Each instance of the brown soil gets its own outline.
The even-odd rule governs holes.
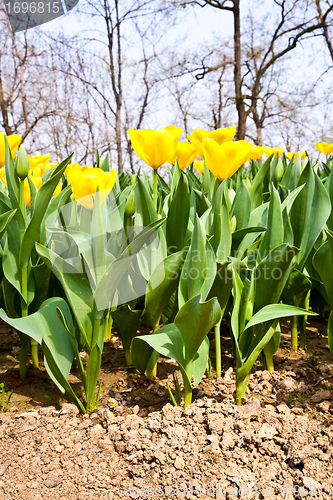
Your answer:
[[[29,369],[26,381],[21,383],[18,376],[19,339],[2,324],[0,328],[0,383],[5,382],[6,396],[14,390],[7,411],[0,413],[0,499],[31,500],[48,499],[201,498],[298,498],[333,498],[333,361],[330,355],[325,334],[327,322],[313,318],[308,326],[308,351],[291,352],[288,322],[284,324],[281,346],[275,358],[276,372],[263,372],[259,360],[251,377],[243,407],[234,406],[234,368],[227,331],[223,339],[223,377],[218,379],[206,377],[194,392],[194,403],[185,409],[171,406],[166,383],[173,387],[172,374],[173,363],[163,360],[158,364],[158,380],[139,375],[133,367],[125,369],[123,353],[116,336],[113,343],[106,344],[101,373],[102,391],[99,409],[85,416],[79,414],[77,408],[58,392],[41,365],[40,370]],[[82,388],[74,370],[70,380],[78,394]]]

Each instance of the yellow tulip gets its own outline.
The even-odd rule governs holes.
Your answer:
[[[296,152],[292,153],[290,152],[286,152],[285,154],[288,159],[291,160],[295,161],[296,157],[298,153]],[[300,153],[301,160],[304,160],[306,157],[306,151],[302,151],[304,152]]]
[[[253,144],[246,141],[234,141],[236,142],[229,141],[220,145],[210,138],[205,138],[203,141],[203,149],[206,165],[213,174],[216,177],[221,181],[232,176],[249,157]]]
[[[252,150],[250,154],[249,159],[257,160],[261,158],[261,157],[264,153],[265,147],[263,146],[255,146]]]
[[[198,160],[200,161],[195,161],[193,164],[194,167],[200,174],[204,174],[204,161],[202,160]]]
[[[204,158],[203,145],[203,140],[206,138],[211,138],[220,145],[226,142],[232,141],[235,135],[236,130],[234,125],[230,128],[223,128],[217,129],[213,131],[207,131],[203,129],[195,129],[191,135],[187,135],[188,140],[191,142],[196,149],[198,155],[202,158]]]
[[[12,157],[14,158],[20,142],[21,142],[21,137],[17,135],[8,135],[7,138],[10,150],[11,150]],[[4,134],[0,132],[0,168],[4,167],[5,165],[5,145]]]
[[[175,152],[179,138],[182,132],[181,128],[170,125],[163,129],[159,128],[155,130],[151,129],[147,129],[135,130],[131,128],[129,130],[129,134],[133,148],[137,155],[151,167],[156,170],[161,166],[168,161],[168,160]]]
[[[332,153],[333,153],[333,144],[329,144],[324,142],[320,143],[317,142],[316,145],[318,151],[328,156]]]
[[[276,148],[268,147],[263,146],[264,150],[263,152],[267,158],[270,157],[273,153],[274,157],[277,153],[280,158],[283,154],[284,152],[284,149],[280,148],[274,149]]]
[[[45,172],[46,165],[49,163],[51,154],[47,154],[49,155],[41,155],[29,156],[29,168],[33,171],[38,168],[40,169],[41,173],[42,176]],[[37,169],[36,172],[37,174]]]
[[[27,178],[23,181],[24,183],[24,193],[25,203],[26,207],[29,207],[31,203],[31,194],[28,178]],[[41,177],[31,177],[31,179],[38,190],[40,189],[42,185],[42,181]]]
[[[54,193],[54,197],[58,196],[62,190],[63,183],[62,185],[62,183],[58,185],[57,184],[56,190],[55,188],[53,195]]]
[[[192,144],[186,141],[178,142],[176,149],[173,155],[168,159],[168,163],[174,165],[177,157],[179,167],[183,170],[184,169],[193,162],[197,155],[196,150]]]
[[[116,181],[116,171],[113,170],[106,172],[99,168],[88,168],[84,171],[77,168],[73,168],[68,171],[67,178],[71,185],[74,198],[83,206],[89,210],[93,210],[97,187],[98,185],[99,191],[100,203],[102,204],[111,191]]]
[[[84,171],[90,168],[87,164],[84,166],[83,167],[76,162],[74,162],[66,167],[65,171],[66,175],[71,169],[77,169],[83,171]]]

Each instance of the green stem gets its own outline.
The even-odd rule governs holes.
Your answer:
[[[267,370],[270,372],[274,372],[274,366],[273,357],[271,355],[265,354],[266,364],[267,366]]]
[[[26,379],[27,365],[28,351],[29,341],[29,337],[24,334],[20,334],[20,353],[19,370],[20,380],[23,381]]]
[[[215,334],[215,344],[216,364],[216,378],[222,377],[221,376],[221,344],[220,327],[220,323],[221,325],[220,321],[214,328]]]
[[[297,316],[293,316],[291,319],[291,348],[296,351],[298,347],[298,318]]]
[[[157,376],[157,361],[156,363],[152,369],[151,372],[151,376],[152,376],[156,378]],[[159,326],[159,320],[158,322],[153,328],[153,334],[158,330]]]
[[[111,331],[109,327],[110,311],[108,311],[108,312],[104,319],[104,341],[110,341],[111,335]]]
[[[154,176],[154,188],[153,197],[155,210],[157,211],[157,178],[158,172],[157,174],[157,169],[155,169],[153,170]]]
[[[300,338],[300,347],[305,350],[306,350],[306,325],[308,316],[306,315],[301,319]],[[310,299],[311,289],[310,289],[307,294],[305,299],[304,306],[305,309],[309,310]]]
[[[132,364],[131,351],[129,350],[124,350],[125,358],[126,367],[127,366],[131,366]],[[156,371],[156,364],[154,368]],[[154,376],[156,376],[155,374]]]
[[[23,381],[26,377],[27,365],[27,361],[29,342],[29,337],[23,334],[20,336],[21,342],[20,356],[19,369],[20,379]],[[21,270],[22,282],[21,280],[22,292],[22,296],[20,301],[21,303],[21,313],[22,317],[28,317],[27,294],[27,267],[23,267]],[[38,354],[37,356],[37,368],[38,366]]]
[[[37,341],[31,338],[30,340],[30,344],[31,356],[34,369],[39,367],[38,354],[38,345]]]
[[[184,386],[184,408],[185,408],[192,403],[192,387],[185,383]]]

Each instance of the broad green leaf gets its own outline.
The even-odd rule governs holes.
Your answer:
[[[188,184],[187,180],[184,174],[181,172],[176,189],[171,200],[168,212],[168,218],[166,224],[166,235],[168,254],[178,252],[182,250],[186,243],[186,239],[189,215],[190,207],[190,202]]]
[[[254,313],[268,304],[277,303],[280,299],[282,292],[290,274],[295,264],[295,256],[299,253],[297,249],[286,244],[282,244],[272,250],[265,259],[263,259],[255,269],[252,275],[252,278],[255,282],[255,294]]]
[[[298,185],[306,184],[296,198],[290,211],[290,219],[294,236],[294,245],[301,250],[298,257],[297,269],[302,270],[314,244],[323,228],[326,221],[330,214],[331,208],[331,204],[329,196],[324,186],[312,169],[309,162],[301,174]]]
[[[267,228],[260,245],[257,257],[257,262],[260,262],[263,258],[267,256],[271,250],[284,243],[283,234],[283,225],[281,205],[280,199],[277,191],[273,185],[271,185],[271,193],[268,212],[268,217]]]
[[[137,332],[142,324],[140,318],[141,311],[132,310],[128,305],[129,304],[124,304],[111,313],[112,318],[117,326],[119,331],[122,343],[124,350],[129,350],[133,339],[137,334]]]
[[[40,234],[40,227],[51,198],[56,187],[62,175],[71,159],[72,155],[71,155],[58,166],[48,181],[42,185],[36,197],[35,204],[35,209],[29,224],[24,234],[20,252],[20,265],[23,267],[27,267],[31,252]]]
[[[236,230],[238,231],[248,226],[249,219],[251,211],[251,197],[248,189],[243,179],[240,185],[237,190],[233,203],[231,212],[231,216],[236,216]]]
[[[318,314],[311,311],[293,306],[279,303],[280,304],[270,304],[264,307],[257,312],[250,320],[246,325],[245,330],[252,326],[272,320],[290,316],[307,315],[315,316]]]
[[[186,302],[180,309],[175,318],[174,325],[180,332],[182,336],[185,348],[184,354],[186,362],[192,361],[199,347],[206,336],[209,332],[221,319],[221,310],[216,297],[206,302],[200,302],[200,295],[197,295]]]
[[[97,343],[93,347],[89,355],[89,358],[87,366],[86,377],[86,389],[87,405],[87,409],[89,409],[93,400],[98,379],[100,371],[101,361],[101,351]]]
[[[72,309],[81,333],[84,339],[89,353],[92,335],[93,309],[93,295],[91,287],[88,281],[83,274],[77,273],[75,268],[74,268],[64,261],[56,254],[42,245],[37,243],[36,248],[37,252],[45,263],[52,271],[59,280],[62,285],[68,301]]]
[[[172,254],[164,259],[154,270],[149,280],[145,296],[145,308],[141,317],[142,321],[153,328],[155,328],[170,298],[178,286],[181,271],[189,248],[185,248],[180,251]]]
[[[74,353],[68,334],[62,323],[58,317],[57,311],[57,307],[62,311],[70,328],[73,328],[71,316],[69,308],[66,302],[60,298],[52,298],[45,301],[37,312],[26,317],[22,318],[9,318],[3,309],[0,310],[0,316],[4,321],[15,329],[23,333],[29,337],[35,340],[40,344],[45,343],[51,353],[54,360],[62,374],[67,381],[72,364]]]

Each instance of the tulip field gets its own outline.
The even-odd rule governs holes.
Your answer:
[[[333,144],[317,143],[322,160],[313,159],[305,152],[291,152],[234,140],[235,127],[208,131],[197,129],[184,141],[179,141],[183,130],[171,125],[163,129],[128,130],[131,144],[141,163],[137,175],[113,170],[108,155],[101,159],[97,152],[95,166],[82,166],[72,161],[72,155],[60,162],[50,164],[50,156],[28,156],[18,136],[0,136],[0,236],[1,268],[0,317],[20,338],[19,373],[21,380],[25,379],[29,362],[37,372],[42,360],[53,383],[75,403],[82,413],[97,408],[101,389],[98,382],[104,344],[117,334],[121,341],[127,366],[132,365],[142,374],[158,378],[160,357],[169,358],[177,363],[182,382],[175,372],[169,392],[173,404],[186,406],[192,403],[192,392],[212,365],[209,356],[209,336],[214,339],[215,356],[214,375],[220,377],[224,370],[221,360],[221,324],[228,325],[236,374],[235,403],[241,406],[255,362],[260,361],[264,370],[274,371],[274,356],[280,345],[282,320],[289,319],[292,350],[306,349],[306,323],[310,316],[323,315],[325,308],[333,306],[333,155]],[[68,380],[74,361],[78,369],[84,394],[77,394]],[[333,356],[333,313],[328,320],[327,341]],[[168,163],[167,175],[161,177],[159,168]]]

